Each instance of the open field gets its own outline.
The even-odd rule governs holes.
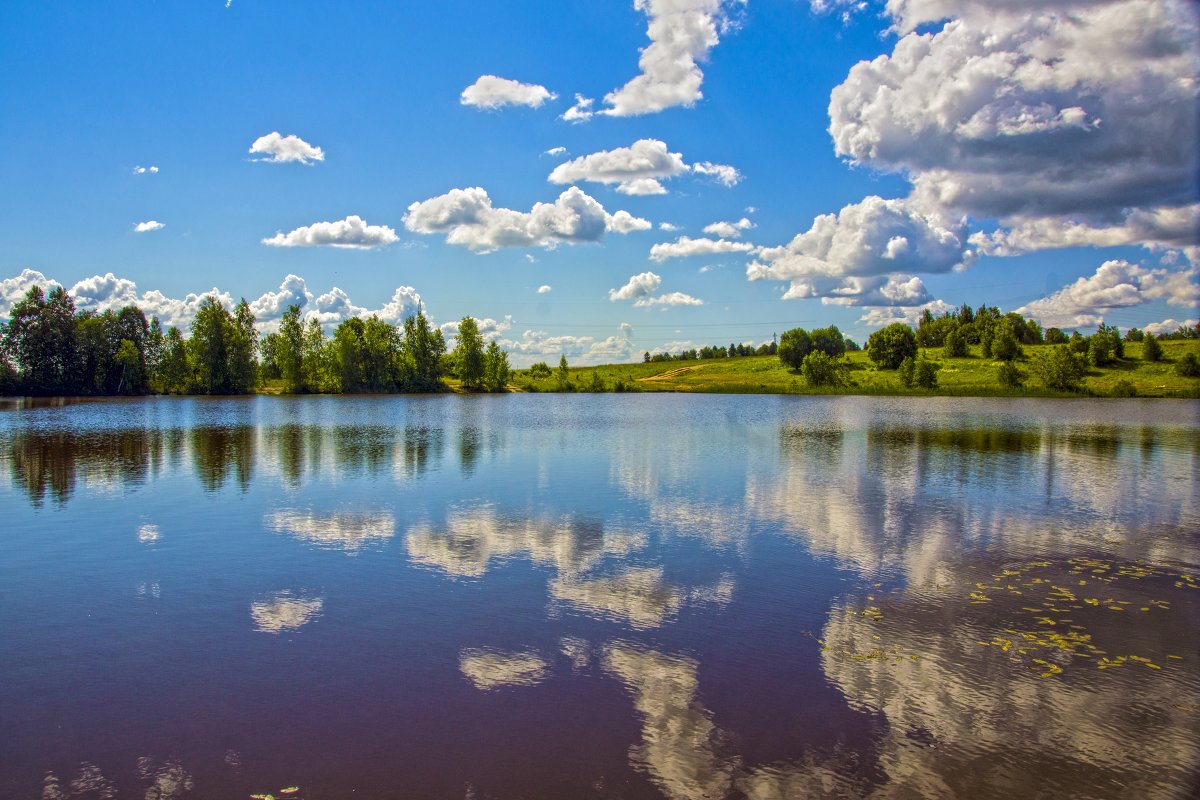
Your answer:
[[[968,358],[944,358],[940,347],[924,350],[928,358],[942,363],[936,390],[904,389],[895,370],[878,370],[863,351],[847,353],[851,385],[844,388],[810,388],[800,374],[785,367],[776,356],[750,356],[737,358],[606,365],[570,369],[570,381],[576,391],[647,391],[734,393],[852,394],[970,396],[1080,396],[1076,394],[1046,389],[1033,374],[1029,374],[1023,387],[1012,389],[1000,386],[997,377],[999,362],[982,358],[978,346],[973,346]],[[1125,359],[1104,368],[1091,367],[1085,379],[1083,395],[1112,396],[1118,381],[1127,380],[1141,397],[1200,397],[1200,379],[1180,377],[1175,370],[1175,362],[1187,352],[1200,352],[1200,344],[1193,341],[1162,341],[1165,359],[1157,363],[1142,361],[1141,343],[1125,343]],[[557,391],[557,378],[531,379],[525,370],[517,370],[509,382],[523,391]],[[1017,362],[1022,371],[1030,373],[1030,360],[1047,346],[1025,346],[1026,358]]]

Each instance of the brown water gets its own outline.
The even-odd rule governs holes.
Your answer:
[[[500,397],[160,399],[0,406],[0,798],[356,797],[487,798],[1187,798],[1200,783],[1200,404],[1188,401],[1069,401],[604,395]]]

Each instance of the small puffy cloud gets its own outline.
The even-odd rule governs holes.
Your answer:
[[[543,154],[553,157],[561,156],[567,154],[567,148],[563,146],[556,146],[544,151]]]
[[[633,326],[629,323],[625,322],[621,322],[619,326],[620,331],[622,336],[626,338],[632,338],[633,334]]]
[[[641,297],[634,304],[635,307],[667,306],[696,306],[703,305],[703,301],[687,294],[676,291],[653,297]]]
[[[324,160],[325,155],[322,149],[308,143],[294,135],[283,136],[278,132],[273,132],[255,139],[249,150],[250,154],[263,156],[255,160],[271,163],[297,162],[307,164]]]
[[[1170,305],[1200,307],[1200,266],[1178,271],[1165,268],[1151,269],[1122,260],[1105,261],[1091,276],[1084,276],[1050,295],[1019,308],[1017,312],[1035,319],[1046,327],[1072,328],[1087,327],[1098,324],[1111,312],[1138,306],[1162,298]]]
[[[493,206],[486,190],[475,187],[464,189],[454,189],[443,195],[409,205],[404,221],[409,231],[425,234],[445,233],[447,243],[464,246],[475,252],[486,253],[505,247],[538,247],[551,248],[563,243],[572,244],[601,241],[606,232],[624,233],[649,228],[649,223],[624,212],[609,215],[600,203],[576,187],[567,188],[553,203],[536,203],[528,213]]]
[[[659,243],[652,246],[650,253],[651,260],[659,262],[672,258],[729,253],[747,253],[757,250],[755,246],[749,243],[731,241],[723,239],[693,238],[686,236],[681,236],[675,242],[665,243]]]
[[[553,183],[568,184],[584,181],[615,185],[618,192],[630,195],[660,195],[668,192],[661,182],[689,172],[714,177],[726,186],[732,186],[740,180],[740,174],[734,167],[706,162],[689,165],[684,161],[682,154],[670,152],[665,142],[655,139],[641,139],[629,146],[588,154],[560,164],[550,173],[548,180]]]
[[[610,289],[609,294],[610,301],[615,302],[621,300],[632,300],[641,298],[651,294],[658,289],[662,281],[661,277],[653,272],[647,271],[630,277],[626,284],[618,289]]]
[[[911,272],[944,273],[968,264],[973,254],[964,246],[962,226],[948,224],[936,217],[922,213],[905,200],[885,200],[876,196],[870,196],[858,203],[845,206],[839,213],[818,216],[808,231],[797,235],[788,245],[762,249],[757,260],[747,266],[749,280],[786,280],[792,283],[785,297],[815,297],[836,289],[863,295],[871,290],[858,291],[864,285],[847,285],[847,279],[882,278]],[[879,303],[897,305],[906,303]]]
[[[703,232],[721,238],[740,238],[742,231],[754,228],[755,224],[748,218],[744,217],[736,222],[720,221],[709,224],[703,228]]]
[[[638,231],[642,231],[651,229],[652,225],[648,220],[636,217],[624,210],[619,210],[610,216],[609,222],[610,230],[620,234],[625,234]]]
[[[288,233],[277,232],[275,236],[262,239],[263,244],[275,247],[301,247],[324,246],[346,249],[374,249],[395,243],[398,239],[394,230],[390,227],[381,225],[375,226],[367,224],[360,216],[351,215],[342,220],[331,222],[319,222],[295,229]]]
[[[649,21],[647,34],[652,43],[641,51],[639,65],[641,72],[622,87],[605,96],[606,107],[601,113],[613,116],[631,116],[656,112],[675,106],[689,107],[702,98],[701,87],[703,76],[698,64],[719,41],[718,28],[723,27],[722,0],[635,0],[635,7],[647,15]]]
[[[143,233],[157,231],[165,227],[165,224],[154,220],[148,220],[136,224],[133,226],[133,230],[138,233]]]
[[[535,108],[539,107],[547,100],[556,99],[556,95],[540,85],[524,83],[492,75],[482,75],[474,83],[463,90],[460,96],[460,104],[486,109],[496,109],[509,105],[521,105]]]
[[[1193,328],[1198,324],[1200,324],[1200,320],[1194,319],[1187,319],[1180,322],[1172,318],[1160,322],[1150,323],[1144,326],[1143,330],[1156,336],[1177,331],[1180,327]]]
[[[540,286],[536,290],[538,294],[546,294],[552,292],[552,288],[549,284],[544,284]]]
[[[678,225],[668,222],[661,222],[657,225],[659,229],[665,232],[676,232],[682,229]]]
[[[585,181],[617,185],[618,190],[630,194],[657,194],[666,193],[658,179],[669,178],[687,171],[687,167],[680,153],[670,153],[665,142],[654,139],[641,139],[630,146],[592,153],[560,164],[551,172],[548,179],[551,183],[567,184]]]
[[[150,166],[136,166],[132,169],[133,174],[155,174],[159,172],[159,167],[152,165]]]
[[[691,168],[694,173],[712,177],[720,183],[728,187],[734,186],[742,180],[742,175],[735,167],[706,161],[694,164]]]
[[[559,118],[565,121],[572,123],[580,123],[589,121],[595,113],[592,109],[594,102],[593,98],[588,98],[576,93],[575,98],[576,102],[565,112]]]

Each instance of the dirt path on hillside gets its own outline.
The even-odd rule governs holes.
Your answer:
[[[653,375],[637,379],[639,381],[646,382],[668,380],[676,378],[686,373],[704,368],[710,366],[709,364],[698,364],[674,369]]]

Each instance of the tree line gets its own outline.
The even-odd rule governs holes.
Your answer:
[[[442,331],[432,325],[420,307],[398,327],[376,317],[344,319],[329,338],[316,318],[303,321],[299,305],[291,305],[282,317],[278,331],[260,338],[254,315],[244,297],[230,312],[214,295],[202,299],[187,336],[177,327],[164,328],[155,316],[149,320],[135,304],[102,312],[75,309],[73,298],[59,285],[47,292],[35,285],[12,307],[9,321],[0,325],[0,394],[52,395],[245,394],[275,382],[285,392],[376,393],[445,391],[447,377],[457,377],[463,388],[475,391],[505,391],[510,371],[507,355],[494,340],[485,346],[475,320],[469,316],[460,321],[456,347],[449,353]]]

